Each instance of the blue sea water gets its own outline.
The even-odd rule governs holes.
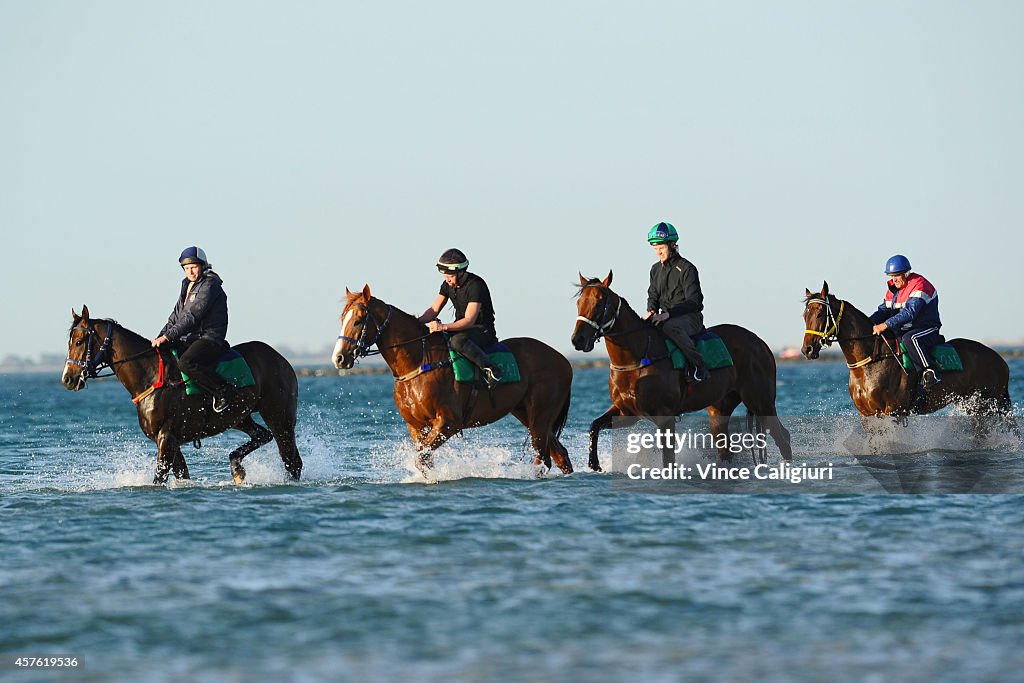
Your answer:
[[[412,469],[413,454],[386,376],[302,377],[298,444],[306,465],[301,483],[288,482],[273,443],[247,457],[248,484],[233,485],[225,456],[245,437],[226,434],[184,451],[194,479],[153,488],[154,447],[139,431],[134,407],[117,381],[95,382],[76,395],[58,385],[58,368],[50,375],[0,375],[0,659],[2,680],[177,681],[450,680],[1017,681],[1024,666],[1024,498],[1020,495],[893,495],[879,488],[834,494],[680,495],[624,490],[621,475],[585,471],[588,423],[607,407],[607,370],[576,370],[572,410],[563,437],[578,473],[536,479],[521,425],[509,419],[454,440],[437,454],[437,483],[427,485]],[[779,367],[779,414],[823,418],[813,445],[796,444],[797,459],[829,457],[828,416],[853,414],[842,363],[787,363]],[[904,455],[934,467],[970,467],[973,460],[1014,470],[1023,459],[1019,444],[965,452],[925,444]],[[79,655],[77,671],[26,672],[8,665],[14,655]],[[1012,392],[1021,415],[1024,362],[1011,361]]]

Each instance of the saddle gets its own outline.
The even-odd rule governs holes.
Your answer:
[[[243,356],[233,348],[229,348],[221,356],[215,368],[216,373],[237,388],[242,388],[255,385],[255,379],[247,362]],[[205,393],[203,389],[196,384],[183,372],[179,371],[185,386],[187,395],[196,395]],[[172,354],[177,358],[179,353],[176,349],[172,349]]]
[[[517,361],[509,348],[501,341],[484,350],[493,364],[497,365],[503,375],[500,384],[513,383],[519,382],[521,378]],[[479,371],[477,367],[466,358],[449,347],[451,362],[455,377],[456,383],[472,383],[476,381]]]
[[[705,328],[696,335],[691,335],[697,350],[702,357],[708,370],[730,367],[734,364],[731,354],[724,342],[718,334]],[[665,336],[666,345],[671,356],[674,369],[683,369],[687,367],[685,357],[672,340]]]
[[[954,347],[947,343],[943,342],[929,349],[928,352],[935,369],[942,371],[958,371],[963,370],[962,360]],[[901,357],[901,361],[905,369],[910,370],[916,369],[906,348],[901,340],[899,346]]]

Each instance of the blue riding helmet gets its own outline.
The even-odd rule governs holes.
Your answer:
[[[210,265],[204,250],[197,246],[190,246],[183,250],[179,258],[179,265],[184,266],[189,264],[198,263],[205,267]]]
[[[911,264],[908,258],[905,256],[897,254],[888,259],[885,266],[885,274],[890,276],[908,272],[911,270]]]

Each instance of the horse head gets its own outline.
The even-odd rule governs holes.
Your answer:
[[[823,282],[823,286],[820,292],[814,293],[805,287],[805,307],[803,315],[805,323],[805,331],[801,348],[804,355],[807,359],[818,359],[823,343],[829,345],[834,341],[838,325],[833,309],[834,296],[830,295],[827,282]]]
[[[369,327],[378,327],[369,313],[369,304],[371,297],[370,289],[368,284],[364,284],[362,291],[352,292],[346,287],[346,304],[341,315],[341,329],[332,354],[332,361],[337,369],[351,369],[359,356],[365,356],[369,346],[366,342]]]
[[[90,314],[87,306],[83,305],[81,316],[72,309],[72,324],[69,334],[67,359],[61,377],[61,383],[66,389],[77,391],[86,387],[87,380],[96,376],[97,372],[109,359],[113,321],[90,319]]]
[[[580,274],[579,278],[580,282],[577,303],[578,315],[571,339],[574,349],[590,353],[601,336],[605,335],[616,322],[621,304],[621,298],[609,289],[612,279],[612,270],[603,281],[596,278],[586,278]]]

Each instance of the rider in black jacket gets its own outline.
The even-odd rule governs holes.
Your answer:
[[[204,250],[195,246],[185,248],[178,260],[186,275],[181,284],[180,294],[168,320],[152,343],[153,348],[169,341],[186,348],[178,359],[179,367],[189,378],[214,397],[212,409],[216,412],[223,412],[231,403],[236,392],[235,387],[218,375],[215,370],[218,360],[227,348],[226,335],[228,323],[227,296],[223,289],[221,277],[212,270]]]
[[[650,286],[648,291],[647,312],[644,317],[661,326],[664,333],[680,348],[693,372],[688,378],[698,383],[708,376],[706,366],[691,337],[698,334],[704,329],[702,312],[703,300],[697,268],[678,253],[677,246],[679,237],[675,227],[662,221],[650,229],[647,240],[654,248],[659,261],[652,266],[650,274]]]

